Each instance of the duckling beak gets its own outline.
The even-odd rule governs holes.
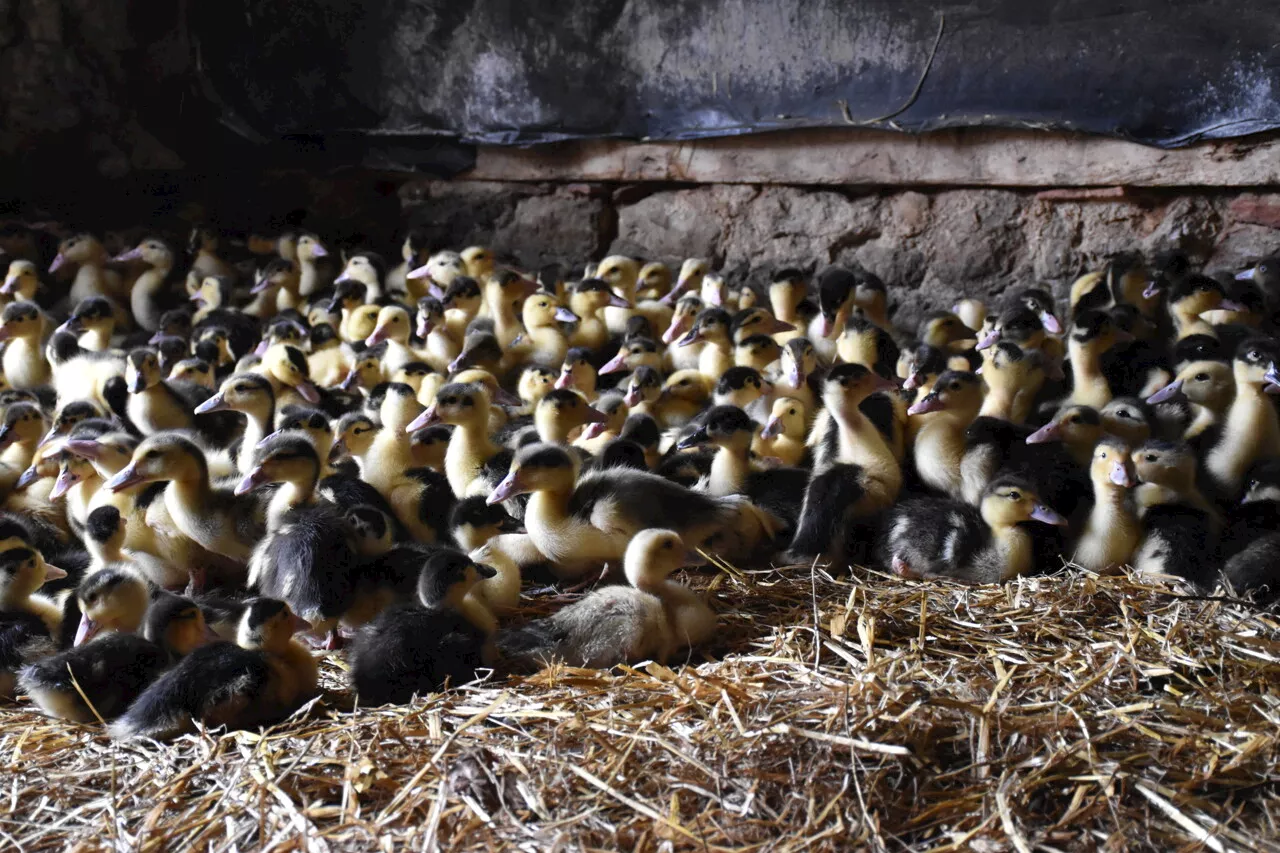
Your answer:
[[[281,434],[282,430],[275,430],[265,436],[256,443],[255,449],[260,449],[268,444]]]
[[[293,387],[294,389],[306,402],[313,404],[320,402],[321,396],[315,384],[309,380],[304,380]]]
[[[1042,504],[1036,504],[1033,509],[1030,515],[1032,519],[1047,524],[1055,526],[1066,526],[1068,523],[1067,519],[1050,508]]]
[[[258,344],[253,351],[253,356],[262,357],[267,352],[271,345],[271,342],[269,338],[263,338]]]
[[[1234,312],[1243,312],[1248,308],[1243,304],[1235,300],[1227,299],[1223,299],[1220,303],[1218,310]]]
[[[433,281],[429,283],[427,290],[427,294],[443,302],[445,295],[445,291]],[[451,306],[443,306],[447,308]]]
[[[0,284],[0,294],[11,295],[17,291],[17,286],[19,279],[15,276],[7,277],[2,286]]]
[[[339,284],[348,281],[352,280],[352,278],[348,272],[344,268],[344,271],[338,276],[334,279],[334,284]]]
[[[581,438],[585,440],[591,440],[597,438],[604,430],[604,422],[593,422],[587,424],[584,428]]]
[[[48,270],[49,273],[56,273],[66,262],[65,256],[60,251],[55,257]]]
[[[63,568],[45,562],[45,569],[44,582],[65,578],[69,575]]]
[[[555,382],[554,384],[554,388],[563,390],[574,387],[575,381],[571,372],[566,370],[562,372]]]
[[[335,440],[330,449],[328,456],[329,461],[331,462],[339,458],[347,452],[347,447],[344,439],[339,438]]]
[[[429,265],[422,265],[411,270],[406,274],[406,278],[414,280],[426,278],[430,278]]]
[[[1040,314],[1040,319],[1045,330],[1051,334],[1060,334],[1062,331],[1062,326],[1056,315],[1049,311],[1042,311]]]
[[[767,380],[762,380],[760,386],[761,393],[766,396],[774,394],[775,390],[773,383]],[[895,383],[890,386],[896,391],[898,386]]]
[[[406,428],[406,433],[412,433],[424,428],[440,422],[441,418],[434,403],[417,416]]]
[[[819,323],[817,331],[818,336],[825,339],[831,337],[834,327],[835,316],[822,313],[819,317]]]
[[[900,390],[900,386],[896,380],[876,375],[874,378],[874,383],[873,387],[876,392],[896,392]],[[769,390],[773,390],[770,384]]]
[[[904,381],[903,388],[907,390],[914,390],[920,387],[923,383],[924,378],[922,373],[918,371],[912,371]]]
[[[221,392],[213,395],[197,406],[194,410],[194,414],[204,414],[214,412],[223,411],[229,408],[226,402],[225,397]]]
[[[786,332],[795,331],[796,327],[793,324],[778,320],[770,316],[765,324],[761,332],[763,334],[772,335]]]
[[[4,341],[10,339],[12,336],[12,329],[6,325],[0,323],[0,341]]]
[[[13,488],[16,490],[23,490],[41,478],[35,466],[33,465],[24,470],[15,483]],[[50,495],[51,499],[54,496]]]
[[[69,469],[64,468],[60,473],[55,483],[48,496],[50,500],[56,500],[64,496],[72,486],[81,481],[82,477]]]
[[[389,335],[389,331],[385,325],[379,325],[374,330],[366,339],[365,343],[367,347],[372,347],[388,339]]]
[[[112,258],[113,262],[121,263],[140,259],[143,256],[141,250],[138,246]],[[61,258],[60,254],[58,257]]]
[[[518,407],[523,405],[523,401],[517,396],[501,388],[498,388],[493,392],[492,399],[495,404],[502,406],[507,406]]]
[[[1183,380],[1178,379],[1153,394],[1147,398],[1146,402],[1153,405],[1170,401],[1180,396],[1182,391]]]
[[[467,357],[466,352],[458,356],[448,365],[448,369],[451,374],[459,372],[467,363]]]
[[[1275,363],[1271,363],[1268,368],[1264,377],[1267,382],[1277,385],[1280,385],[1280,370]],[[0,435],[2,435],[4,431],[0,431]]]
[[[234,493],[237,496],[241,496],[259,487],[268,481],[268,476],[261,466],[256,467],[235,486]]]
[[[1126,488],[1130,488],[1134,485],[1134,481],[1128,466],[1123,462],[1117,461],[1112,464],[1109,480],[1115,485]]]
[[[1036,444],[1057,441],[1061,439],[1061,426],[1056,423],[1049,423],[1034,432],[1025,439],[1026,444]]]
[[[271,277],[267,276],[254,284],[250,289],[250,294],[256,294],[261,293],[269,289],[273,284]],[[329,310],[332,312],[332,308]]]
[[[486,564],[478,563],[474,563],[473,567],[477,575],[482,579],[490,579],[497,576],[497,570]]]
[[[198,290],[196,293],[192,294],[189,298],[190,301],[194,302],[198,305],[204,305],[206,301],[201,293]]]
[[[357,386],[359,378],[358,370],[352,369],[338,386],[339,390],[348,391]]]
[[[309,621],[295,614],[290,613],[290,622],[291,634],[296,634],[306,632],[312,630],[313,626]]]
[[[58,429],[55,425],[42,437],[37,445],[37,450],[45,447],[59,437]]]
[[[608,416],[591,406],[586,406],[584,413],[585,421],[590,425],[603,424],[607,422]]]
[[[130,487],[144,482],[145,478],[137,469],[135,465],[131,463],[119,472],[104,484],[104,487],[113,492],[118,492]]]
[[[557,308],[554,315],[554,319],[560,322],[567,323],[577,323],[580,319],[572,310],[562,306]]]
[[[761,430],[761,437],[764,439],[770,439],[782,433],[783,423],[781,418],[772,415]]]
[[[631,302],[624,298],[616,294],[611,294],[608,305],[613,307],[629,309],[629,308],[633,307]]]
[[[703,340],[704,337],[700,328],[695,326],[675,343],[677,347],[684,347],[699,341]]]
[[[670,344],[683,334],[685,330],[682,322],[678,319],[674,319],[662,335],[662,340],[664,344]]]
[[[93,440],[73,439],[69,439],[63,445],[63,449],[75,455],[92,461],[101,458],[102,454],[102,445],[98,442]]]
[[[630,385],[624,396],[624,402],[628,407],[633,407],[639,404],[642,399],[641,391],[638,385]]]
[[[908,415],[919,415],[945,410],[945,404],[939,396],[931,392],[908,408]]]
[[[511,472],[503,479],[486,499],[486,504],[491,505],[508,500],[527,491],[520,483],[518,472]]]
[[[620,350],[611,360],[601,367],[597,374],[601,375],[621,371],[627,368],[625,350]]]
[[[92,639],[99,631],[101,626],[93,620],[86,614],[82,614],[73,643],[74,646],[80,646]]]
[[[1254,281],[1256,274],[1256,267],[1252,267],[1240,272],[1235,275],[1235,280],[1240,281]]]
[[[984,335],[978,342],[976,346],[976,350],[985,350],[996,344],[1000,339],[1002,334],[1000,330],[991,330]]]
[[[1159,296],[1162,289],[1156,280],[1152,280],[1147,283],[1142,292],[1143,299],[1153,299]]]
[[[323,245],[318,242],[313,243],[312,253],[313,257],[325,257],[329,255],[328,250]]]
[[[709,442],[709,436],[704,426],[680,440],[676,449],[684,450]]]
[[[435,325],[428,319],[424,317],[420,317],[417,322],[416,331],[417,336],[424,340],[427,338]]]

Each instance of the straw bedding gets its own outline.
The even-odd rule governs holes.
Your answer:
[[[554,666],[532,677],[500,677],[404,707],[352,711],[339,659],[323,664],[327,693],[286,724],[264,733],[203,733],[168,745],[111,745],[98,727],[72,727],[12,707],[0,710],[0,761],[6,807],[0,814],[0,850],[496,849],[951,849],[1002,851],[1107,849],[1280,850],[1280,619],[1239,601],[1190,598],[1130,577],[1098,577],[1074,570],[995,587],[921,584],[858,571],[852,578],[805,567],[747,572],[726,567],[696,579],[723,617],[719,645],[672,669],[652,664],[602,673]],[[548,612],[561,601],[533,599],[531,613]]]

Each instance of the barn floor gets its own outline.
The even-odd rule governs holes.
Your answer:
[[[527,679],[498,679],[401,708],[351,712],[338,660],[324,664],[328,693],[287,724],[265,733],[191,736],[167,747],[111,744],[97,727],[71,727],[13,708],[0,711],[0,764],[7,808],[0,814],[0,850],[246,850],[495,849],[919,849],[1018,850],[1145,849],[1280,850],[1280,619],[1236,602],[1187,598],[1128,577],[1098,577],[1071,570],[994,589],[918,583],[865,574],[836,578],[806,567],[745,573],[726,567],[708,580],[725,629],[713,656],[672,668],[650,665],[608,673],[555,667]]]

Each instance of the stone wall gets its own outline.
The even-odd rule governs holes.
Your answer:
[[[1009,287],[1035,282],[1050,285],[1061,298],[1075,277],[1117,251],[1183,248],[1210,270],[1240,268],[1262,256],[1280,252],[1280,196],[1233,191],[1150,190],[1137,192],[1076,190],[1043,192],[977,189],[854,191],[775,186],[715,185],[691,187],[528,184],[455,181],[410,183],[400,193],[410,222],[428,227],[439,246],[486,243],[530,269],[555,261],[577,272],[584,262],[616,251],[675,263],[687,256],[708,256],[735,281],[764,282],[771,271],[782,266],[816,267],[835,262],[857,262],[890,283],[900,306],[894,320],[910,326],[924,309],[952,304],[959,295],[997,295]]]

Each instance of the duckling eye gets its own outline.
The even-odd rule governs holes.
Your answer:
[[[793,415],[797,414],[797,410],[793,408],[788,410],[788,414]]]
[[[687,379],[682,379],[678,384],[681,386],[686,386],[690,384],[690,380],[686,378]]]
[[[1261,355],[1259,351],[1255,350],[1249,352],[1248,358],[1255,361],[1261,359]]]
[[[157,450],[152,450],[143,455],[144,460],[151,460],[159,458],[160,454]]]
[[[1153,463],[1158,461],[1158,457],[1154,454],[1146,454],[1144,458],[1145,461]]]
[[[954,391],[958,391],[961,387],[958,382],[953,382],[950,386],[950,390]]]
[[[1199,373],[1194,377],[1196,381],[1208,381],[1210,377],[1207,373]]]
[[[668,540],[663,545],[663,549],[669,550],[673,549],[674,545],[672,541]]]
[[[1098,458],[1101,459],[1106,459],[1108,458],[1108,454],[1106,452],[1102,452],[1098,454]]]
[[[1124,419],[1128,419],[1133,416],[1126,410],[1118,410],[1116,413],[1118,417]]]
[[[1078,416],[1074,416],[1069,419],[1069,422],[1073,424],[1077,424],[1081,423],[1081,418]]]
[[[1012,501],[1017,501],[1021,500],[1022,496],[1018,491],[1012,491],[1007,494],[1007,498]]]

